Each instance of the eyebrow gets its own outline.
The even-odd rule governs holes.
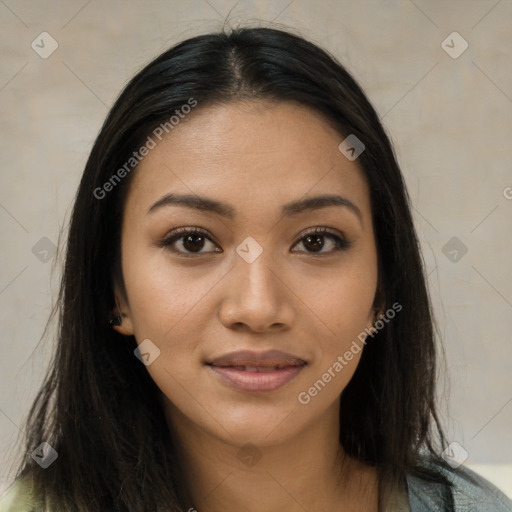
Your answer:
[[[161,208],[168,206],[181,206],[207,212],[213,213],[232,220],[236,217],[236,210],[229,204],[212,199],[195,195],[187,194],[182,195],[170,193],[163,196],[148,209],[147,214],[153,213]],[[339,195],[327,194],[322,195],[290,202],[282,206],[281,212],[283,216],[294,216],[306,211],[320,209],[335,206],[340,206],[346,208],[357,216],[362,224],[362,215],[361,211],[353,202],[346,198]]]

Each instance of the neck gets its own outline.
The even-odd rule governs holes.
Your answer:
[[[196,509],[202,512],[224,512],[228,510],[243,510],[249,512],[296,512],[330,510],[356,510],[377,511],[377,495],[375,474],[374,470],[347,456],[339,443],[339,408],[327,410],[324,418],[294,436],[276,443],[265,443],[265,439],[256,440],[250,443],[232,443],[225,439],[220,439],[201,429],[168,405],[166,412],[168,421],[178,441],[183,474],[190,498],[190,512]]]

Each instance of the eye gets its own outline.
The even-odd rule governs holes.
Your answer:
[[[197,227],[186,227],[184,228],[179,228],[170,233],[168,236],[158,243],[158,247],[166,247],[175,252],[183,255],[216,252],[222,252],[209,237],[207,232],[201,228]],[[206,247],[208,249],[208,242],[214,249],[212,250],[202,250]]]
[[[324,254],[332,253],[350,248],[351,244],[348,240],[333,233],[327,228],[316,228],[302,236],[297,245],[303,244],[302,245],[307,251],[296,251],[299,252],[306,252]],[[326,245],[325,239],[330,240]],[[328,250],[322,251],[326,246]]]
[[[207,231],[198,227],[185,227],[174,230],[166,237],[158,243],[158,247],[165,247],[174,252],[183,255],[188,255],[218,252],[223,252],[211,239]],[[333,233],[327,228],[316,228],[311,231],[303,235],[295,246],[302,244],[305,250],[293,251],[296,252],[304,252],[314,254],[328,254],[343,250],[347,250],[352,244],[344,238]],[[212,250],[208,250],[208,244],[210,244]],[[324,242],[327,238],[328,242]]]

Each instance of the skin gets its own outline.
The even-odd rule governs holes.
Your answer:
[[[162,402],[171,432],[177,437],[192,506],[203,512],[242,510],[253,512],[349,510],[377,511],[376,471],[346,456],[339,445],[339,395],[355,372],[361,351],[305,406],[297,400],[299,393],[308,390],[372,323],[376,315],[377,257],[368,186],[358,162],[349,160],[337,149],[343,137],[317,112],[290,102],[250,101],[198,108],[170,132],[141,162],[132,181],[125,206],[122,233],[122,267],[126,296],[116,287],[117,305],[124,316],[119,331],[141,342],[149,338],[160,350],[160,355],[146,368],[162,392]],[[234,389],[220,380],[204,363],[216,356],[243,349],[259,352],[276,348],[308,361],[306,366],[294,379],[276,391],[256,394]],[[233,219],[177,205],[169,205],[147,212],[166,193],[201,195],[230,204],[236,213]],[[281,206],[288,202],[324,194],[338,194],[350,200],[360,210],[360,217],[347,207],[335,206],[308,210],[293,216],[281,216]],[[165,248],[158,245],[173,229],[197,225],[207,231],[209,239],[194,254],[181,238]],[[335,241],[325,234],[319,254],[303,238],[314,227],[327,227],[334,234],[352,242],[347,250],[334,251]],[[250,235],[264,251],[250,264],[234,250]],[[259,459],[252,465],[245,464],[238,456],[254,452]]]

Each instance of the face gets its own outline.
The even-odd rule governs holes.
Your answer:
[[[164,408],[171,425],[184,432],[201,431],[238,446],[250,442],[262,447],[291,439],[320,421],[335,421],[339,412],[339,395],[352,377],[362,353],[361,333],[372,325],[377,281],[377,260],[368,186],[357,161],[349,161],[337,147],[344,138],[316,112],[292,103],[251,102],[212,106],[194,112],[164,138],[139,164],[126,200],[122,230],[122,267],[126,296],[115,290],[123,317],[122,332],[135,337],[149,363],[146,368],[162,392]]]

